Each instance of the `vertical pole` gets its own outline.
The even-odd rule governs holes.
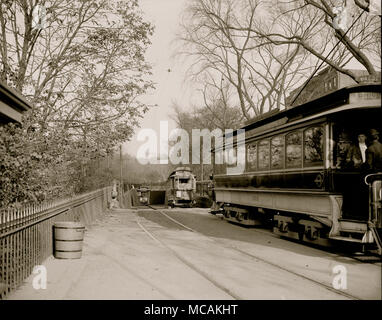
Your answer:
[[[204,173],[203,166],[204,154],[205,150],[204,149],[204,145],[201,145],[201,160],[200,158],[201,162],[200,160],[201,170],[201,181],[203,181]],[[204,142],[204,137],[203,140]],[[196,179],[196,176],[195,177]]]
[[[122,207],[123,190],[123,182],[122,178],[123,170],[122,151],[122,145],[120,145],[120,206]]]

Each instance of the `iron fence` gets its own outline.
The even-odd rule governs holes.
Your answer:
[[[108,187],[68,199],[46,202],[39,204],[28,205],[18,209],[4,209],[0,211],[0,300],[5,298],[8,294],[19,286],[32,272],[34,267],[43,263],[47,258],[53,254],[53,226],[55,222],[62,221],[79,221],[88,226],[94,220],[101,217],[107,208],[107,204],[111,199],[111,188]]]

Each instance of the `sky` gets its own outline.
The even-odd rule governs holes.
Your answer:
[[[169,121],[169,132],[176,127],[174,122],[170,117],[172,110],[171,105],[174,100],[184,109],[190,106],[193,94],[188,85],[184,80],[184,75],[187,69],[186,64],[181,59],[173,57],[176,45],[174,41],[179,28],[180,19],[187,0],[139,0],[140,7],[147,21],[151,22],[155,27],[154,36],[151,38],[152,44],[147,50],[146,59],[152,66],[153,75],[152,79],[156,84],[156,89],[150,93],[141,98],[141,101],[150,104],[157,104],[158,106],[152,107],[140,122],[141,127],[137,129],[135,134],[130,141],[123,144],[123,152],[136,157],[139,147],[145,143],[137,140],[137,135],[140,129],[151,128],[157,132],[159,144],[159,129],[160,121]]]

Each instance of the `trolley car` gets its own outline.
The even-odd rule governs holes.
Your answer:
[[[371,128],[379,131],[382,136],[381,84],[370,83],[348,86],[325,94],[312,100],[279,112],[270,112],[245,126],[245,167],[240,174],[227,174],[227,168],[237,166],[237,164],[216,164],[214,160],[214,180],[216,200],[227,220],[242,224],[251,225],[271,222],[275,234],[322,245],[332,245],[334,241],[353,242],[366,245],[371,250],[382,253],[381,240],[382,217],[381,208],[381,187],[382,175],[365,167],[356,167],[347,157],[349,148],[356,143],[358,133],[367,133]],[[233,150],[236,155],[240,150],[237,144],[238,130],[234,134]],[[212,150],[215,160],[217,153],[224,154],[225,146]]]
[[[171,173],[168,179],[167,196],[167,202],[170,207],[181,206],[186,206],[191,207],[194,201],[194,193],[196,189],[196,180],[189,167],[179,167]]]
[[[150,188],[147,186],[140,186],[137,190],[137,194],[139,201],[141,205],[147,205],[149,204],[150,192]]]

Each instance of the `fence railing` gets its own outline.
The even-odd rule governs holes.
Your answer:
[[[73,198],[30,205],[17,209],[4,209],[0,211],[0,300],[4,298],[27,278],[32,272],[34,267],[43,263],[47,258],[53,254],[53,223],[60,221],[79,221],[88,226],[93,220],[101,217],[107,208],[107,204],[111,199],[111,188],[109,187],[81,195]]]

